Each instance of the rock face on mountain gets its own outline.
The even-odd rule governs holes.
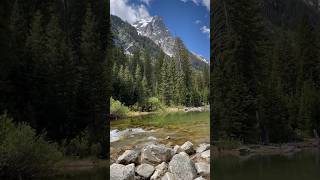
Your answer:
[[[139,49],[143,49],[147,47],[150,49],[151,55],[155,55],[161,51],[160,47],[156,44],[149,38],[144,36],[140,36],[137,31],[133,26],[128,23],[123,21],[119,17],[111,15],[111,29],[112,31],[114,44],[118,47],[124,48],[123,49],[125,53],[130,55],[134,52],[135,48]]]
[[[168,29],[165,25],[161,17],[157,16],[153,16],[155,17],[148,17],[140,20],[132,24],[137,30],[138,34],[149,38],[158,45],[159,45],[164,52],[168,55],[172,57],[174,54],[174,49],[175,39],[171,34]]]
[[[132,25],[120,19],[119,17],[111,15],[111,24],[113,35],[115,45],[123,48],[126,54],[132,54],[135,48],[142,49],[149,48],[151,53],[155,57],[162,50],[167,56],[173,57],[175,53],[175,37],[171,34],[169,30],[164,23],[162,18],[158,16],[150,17],[143,18],[132,24]],[[192,65],[196,68],[200,68],[208,65],[207,60],[193,52],[189,51],[189,55]]]

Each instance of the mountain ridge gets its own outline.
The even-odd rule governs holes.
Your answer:
[[[135,48],[142,49],[149,48],[154,57],[156,57],[156,54],[162,51],[169,57],[173,57],[174,53],[174,47],[175,37],[173,37],[160,16],[153,16],[141,19],[131,24],[122,20],[121,18],[117,16],[111,15],[111,24],[113,35],[115,45],[124,49],[126,54],[132,54]],[[203,57],[192,52],[188,49],[190,60],[194,68],[199,68],[209,65],[208,61]]]

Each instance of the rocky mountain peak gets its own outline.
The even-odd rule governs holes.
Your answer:
[[[169,30],[164,23],[162,17],[158,16],[152,16],[154,17],[149,17],[143,18],[139,20],[132,24],[136,29],[139,35],[145,36],[149,38],[162,48],[161,49],[168,55],[171,56],[175,55],[173,50],[174,48],[175,39],[171,34]]]

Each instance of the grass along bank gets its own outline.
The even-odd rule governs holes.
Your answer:
[[[151,114],[164,113],[186,112],[193,112],[197,111],[201,112],[205,111],[209,111],[209,105],[205,105],[198,107],[173,106],[166,106],[161,103],[159,99],[155,97],[151,97],[144,103],[140,105],[136,104],[130,107],[125,106],[124,104],[119,101],[112,98],[111,99],[110,110],[112,119],[116,119],[130,117],[135,117],[147,115]]]

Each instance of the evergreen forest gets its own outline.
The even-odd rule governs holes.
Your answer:
[[[215,143],[224,140],[235,140],[244,143],[261,143],[265,144],[298,141],[308,138],[316,137],[320,132],[320,23],[319,0],[306,2],[298,0],[213,0],[211,4],[211,63],[210,70],[211,138]]]

